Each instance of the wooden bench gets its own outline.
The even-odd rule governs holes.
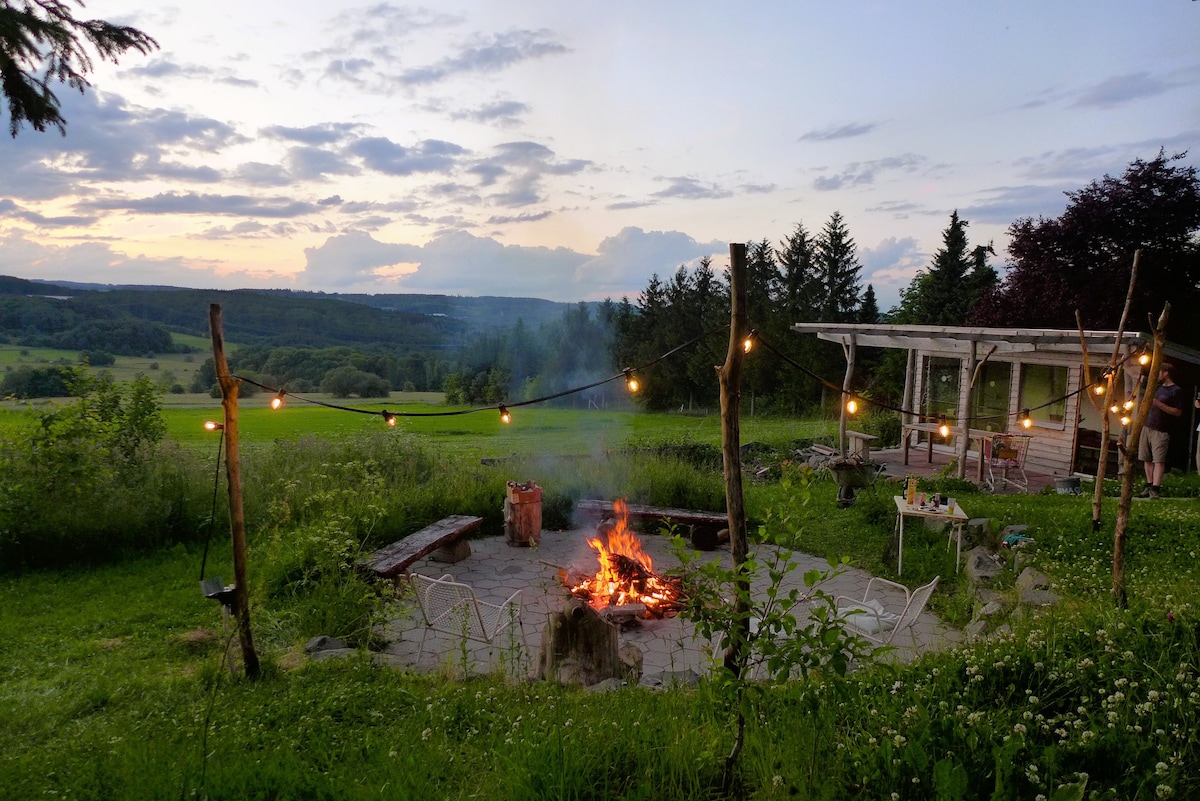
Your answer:
[[[440,520],[376,551],[359,563],[362,567],[383,578],[393,578],[406,572],[407,568],[420,559],[440,549],[447,549],[441,561],[456,562],[469,555],[470,549],[464,537],[479,528],[483,520],[481,516],[453,515]]]
[[[629,519],[634,520],[656,520],[667,518],[674,522],[692,525],[721,528],[728,528],[728,514],[633,504],[627,504]],[[577,507],[579,511],[602,517],[615,515],[612,501],[586,499],[578,502]]]
[[[846,430],[846,434],[851,443],[850,452],[859,457],[864,461],[870,461],[870,453],[871,443],[880,437],[850,430]]]

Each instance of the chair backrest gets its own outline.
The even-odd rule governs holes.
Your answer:
[[[491,632],[487,630],[480,613],[479,603],[470,585],[453,581],[449,575],[436,579],[413,572],[410,576],[415,586],[418,605],[426,626],[435,630],[464,636],[472,640],[490,641]]]
[[[900,631],[911,628],[917,621],[938,583],[940,576],[935,576],[931,582],[914,590],[910,596],[905,608],[896,622],[887,639],[887,644],[891,643]]]

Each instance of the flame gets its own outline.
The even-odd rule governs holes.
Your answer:
[[[597,553],[599,568],[595,575],[588,577],[571,587],[572,594],[588,601],[591,606],[599,610],[607,607],[641,604],[646,607],[648,616],[662,616],[677,604],[679,594],[676,586],[654,572],[652,558],[644,550],[636,533],[628,529],[628,509],[624,501],[618,500],[613,504],[617,516],[614,526],[605,538],[589,538],[588,543]]]

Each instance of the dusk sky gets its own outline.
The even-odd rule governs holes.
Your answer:
[[[24,129],[0,144],[0,274],[32,278],[213,288],[266,287],[343,292],[526,296],[571,301],[637,295],[654,272],[664,277],[708,254],[723,269],[730,241],[782,241],[800,224],[815,235],[835,211],[842,214],[885,311],[918,270],[927,267],[954,209],[967,221],[971,245],[995,241],[998,268],[1007,260],[1005,230],[1016,218],[1060,215],[1067,191],[1122,170],[1134,159],[1188,151],[1187,164],[1200,165],[1200,1],[1182,0],[1015,0],[1008,2],[789,2],[448,0],[427,6],[375,3],[92,0],[79,14],[134,25],[159,40],[161,51],[98,66],[87,95],[60,86],[68,135]]]

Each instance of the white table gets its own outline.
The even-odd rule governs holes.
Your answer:
[[[905,518],[909,517],[940,520],[949,522],[951,526],[951,537],[956,540],[956,573],[960,562],[963,529],[969,517],[957,502],[954,512],[950,513],[945,505],[937,507],[923,506],[916,504],[909,505],[903,496],[892,496],[897,509],[896,529],[898,533],[898,564],[897,575],[902,575],[904,524]]]

